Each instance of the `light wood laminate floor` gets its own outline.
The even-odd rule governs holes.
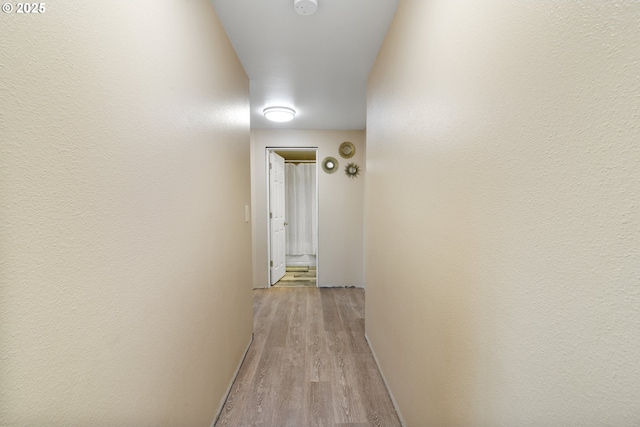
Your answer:
[[[351,288],[272,288],[254,291],[254,340],[249,350],[216,425],[240,427],[310,427],[321,426],[362,427],[371,426],[392,427],[401,426],[390,398],[364,336],[364,290]]]
[[[283,278],[274,285],[274,287],[316,287],[316,269],[314,268],[304,270],[301,268],[291,269],[287,266],[287,270]]]

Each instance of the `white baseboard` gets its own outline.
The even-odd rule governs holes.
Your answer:
[[[365,332],[365,339],[370,349],[378,369],[381,375],[390,397],[396,413],[398,417],[402,427],[407,427],[407,426],[399,410],[397,403],[389,386],[386,379],[384,374],[381,368],[376,355],[369,341],[368,337]]]
[[[234,383],[238,375],[242,365],[247,355],[254,338],[254,334],[252,332],[250,341],[245,350],[238,366],[233,375],[230,383],[227,389],[222,398],[218,409],[210,426],[213,427],[218,420],[220,416],[226,402],[228,398]]]

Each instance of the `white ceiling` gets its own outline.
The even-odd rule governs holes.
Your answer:
[[[251,127],[261,129],[364,129],[366,121],[366,80],[397,7],[398,0],[319,0],[316,14],[303,16],[294,11],[294,0],[211,0],[222,23],[250,80],[251,106]],[[261,111],[268,106],[284,106],[296,109],[296,119],[286,123],[274,123],[265,119]]]

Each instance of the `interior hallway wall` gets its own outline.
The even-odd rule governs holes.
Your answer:
[[[0,306],[0,426],[209,426],[252,334],[251,269],[246,260],[251,257],[250,224],[244,222],[244,205],[250,203],[249,132],[249,82],[210,4],[205,0],[83,2],[59,0],[47,4],[44,15],[1,14],[0,21]]]
[[[403,416],[410,427],[479,426],[636,426],[640,424],[640,119],[640,2],[623,1],[416,1],[402,0],[368,82],[366,228],[366,331]]]
[[[317,157],[319,172],[318,182],[319,190],[319,207],[318,230],[319,235],[318,273],[319,286],[363,286],[363,196],[365,167],[365,132],[361,130],[346,131],[338,130],[285,130],[281,131],[252,129],[252,188],[253,284],[254,288],[268,287],[269,282],[268,267],[268,236],[265,155],[267,147],[318,147]],[[338,149],[342,141],[351,141],[356,148],[356,154],[350,159],[344,159],[339,156]],[[333,174],[326,174],[321,167],[321,161],[328,156],[335,157],[339,162],[339,170]],[[362,170],[358,178],[352,179],[345,175],[344,168],[350,162],[354,162],[361,166]]]

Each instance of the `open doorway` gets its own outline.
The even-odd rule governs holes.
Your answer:
[[[305,148],[267,148],[267,180],[268,184],[267,203],[269,210],[268,226],[269,254],[269,269],[270,285],[278,287],[317,287],[318,245],[318,173],[316,165],[317,147],[307,147]]]

